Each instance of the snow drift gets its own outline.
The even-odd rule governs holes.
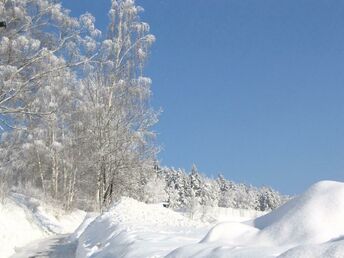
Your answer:
[[[92,221],[79,238],[79,244],[77,250],[77,257],[83,258],[88,257],[96,258],[105,257],[126,257],[130,258],[137,257],[163,257],[168,254],[171,250],[184,245],[198,242],[201,236],[204,236],[214,224],[195,219],[195,216],[191,219],[181,213],[165,208],[160,204],[147,204],[128,198],[122,198],[119,202],[114,205],[112,209]],[[241,212],[237,210],[229,209],[221,209],[215,208],[218,214],[209,208],[206,218],[211,218],[212,221],[218,217],[222,220],[240,221],[244,219],[252,219],[258,212],[252,211]]]
[[[327,257],[344,258],[344,183],[328,181],[322,181],[312,186],[303,194],[286,203],[286,204],[268,214],[246,223],[230,223],[220,224],[211,229],[203,240],[199,243],[176,249],[167,256],[171,257],[275,257],[300,257],[304,258],[309,257]]]
[[[92,222],[89,225],[81,235],[79,239],[79,244],[77,250],[77,257],[83,258],[88,257],[149,257],[154,254],[160,257],[169,252],[173,248],[183,245],[183,242],[190,243],[188,237],[195,241],[198,235],[196,230],[202,228],[203,224],[191,220],[169,209],[162,207],[162,205],[148,205],[129,198],[122,198],[119,202],[114,205],[112,209],[97,218]],[[184,232],[189,236],[182,239],[170,235],[171,230],[175,232]],[[191,234],[196,234],[196,237],[192,237]],[[207,232],[203,229],[202,233]]]
[[[120,257],[134,258],[157,257],[179,258],[192,257],[223,257],[270,258],[274,257],[285,258],[344,258],[344,183],[328,181],[322,181],[310,187],[306,192],[266,215],[256,218],[257,213],[249,211],[244,213],[228,209],[214,209],[205,216],[193,216],[193,220],[182,214],[166,208],[159,204],[150,205],[128,198],[124,198],[113,206],[109,211],[95,218],[95,214],[90,214],[75,232],[73,236],[78,245],[76,255],[83,258]],[[46,206],[39,205],[36,200],[14,193],[5,205],[0,205],[0,241],[7,244],[0,247],[0,256],[5,257],[14,252],[15,246],[24,245],[27,241],[43,237],[50,232],[60,232],[80,223],[80,219],[74,219],[79,223],[73,223],[73,215],[55,217]],[[219,221],[219,217],[222,222],[215,225],[209,221]],[[79,213],[74,218],[82,218]],[[246,216],[242,217],[233,216],[233,214]],[[249,218],[252,214],[251,220],[241,221]],[[207,219],[202,221],[201,217]]]
[[[254,225],[261,230],[259,237],[264,239],[268,239],[273,245],[290,245],[295,246],[301,244],[314,244],[323,243],[330,240],[338,238],[344,235],[344,183],[326,181],[322,181],[312,186],[302,195],[290,201],[278,209],[270,213],[255,220]]]
[[[344,241],[342,240],[340,241],[330,241],[324,244],[316,245],[304,245],[297,247],[291,249],[278,257],[281,258],[340,258],[344,257]]]
[[[0,202],[0,257],[8,257],[21,249],[28,244],[36,240],[42,239],[54,234],[72,233],[87,214],[85,212],[78,210],[68,213],[62,211],[48,204],[42,204],[39,200],[17,193],[11,193],[2,205]]]
[[[4,204],[0,204],[0,257],[8,257],[15,253],[15,248],[25,245],[31,241],[41,238],[45,237],[47,234],[39,228],[40,227],[28,220],[27,216],[24,210],[20,207],[12,200],[7,199]]]

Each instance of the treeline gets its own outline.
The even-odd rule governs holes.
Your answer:
[[[194,165],[189,173],[181,169],[165,168],[160,168],[156,166],[157,175],[155,179],[148,182],[146,187],[149,188],[144,199],[148,202],[160,202],[165,201],[168,206],[175,209],[182,209],[191,210],[199,206],[207,206],[257,210],[258,211],[266,211],[274,209],[286,202],[290,197],[283,195],[269,187],[263,187],[259,188],[249,185],[239,183],[235,183],[226,179],[221,175],[214,179],[205,176],[200,173]]]

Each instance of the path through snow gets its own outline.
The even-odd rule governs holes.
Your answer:
[[[39,240],[32,243],[22,248],[17,248],[15,255],[11,256],[11,258],[42,258],[46,257],[53,258],[74,258],[77,246],[77,240],[71,240],[70,235],[69,234],[65,235],[56,235],[43,240]]]
[[[42,203],[38,200],[18,193],[12,192],[7,198],[5,203],[0,205],[0,258],[17,257],[41,257],[68,258],[75,257],[75,252],[77,245],[76,237],[69,237],[81,223],[84,219],[86,215],[85,211],[76,210],[69,212],[65,212],[47,203]]]

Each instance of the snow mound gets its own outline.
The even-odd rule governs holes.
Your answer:
[[[244,223],[223,223],[218,225],[211,229],[203,240],[198,243],[176,249],[170,253],[167,257],[171,258],[184,257],[246,257],[255,258],[259,257],[302,258],[318,258],[323,257],[340,258],[344,258],[344,183],[329,181],[323,181],[313,185],[303,194],[270,213],[251,221]]]
[[[183,245],[197,243],[201,237],[205,235],[213,225],[206,221],[221,220],[235,222],[245,219],[251,219],[257,216],[257,211],[247,211],[231,209],[209,207],[199,210],[201,216],[194,216],[190,219],[190,214],[180,213],[167,208],[164,208],[162,204],[147,204],[128,198],[123,198],[107,212],[98,217],[87,226],[85,230],[83,224],[77,232],[83,232],[79,238],[79,244],[77,250],[77,257],[83,258],[88,257],[96,258],[105,257],[125,257],[129,258],[136,257],[144,258],[149,257],[164,257],[173,250]],[[239,232],[247,230],[247,235],[250,228],[255,231],[255,228],[243,224],[235,223],[228,223],[228,228],[235,229]],[[203,240],[210,243],[217,240],[217,235],[221,235],[220,226]]]
[[[52,205],[46,203],[42,203],[40,200],[21,194],[12,192],[9,197],[13,201],[20,207],[24,210],[29,220],[38,225],[40,229],[44,231],[48,234],[63,234],[70,233],[74,232],[77,227],[81,224],[86,215],[85,211],[75,209],[75,210],[67,212],[57,208]]]
[[[95,220],[95,218],[100,214],[93,212],[89,213],[87,213],[87,214],[84,218],[84,219],[80,225],[76,228],[74,232],[69,239],[74,240],[78,239],[85,230],[89,225],[89,224]]]
[[[53,234],[70,233],[74,231],[82,221],[86,214],[85,212],[78,210],[71,212],[64,212],[50,205],[42,203],[38,200],[24,195],[12,192],[5,200],[4,204],[0,204],[0,257],[2,258],[8,257],[18,251],[19,252],[25,246],[31,242],[45,238]]]
[[[164,207],[160,204],[148,204],[134,200],[134,199],[124,197],[109,210],[104,216],[109,218],[113,223],[123,223],[131,225],[142,225],[159,226],[159,229],[161,226],[168,227],[172,226],[175,227],[189,227],[191,226],[196,227],[201,225],[200,223],[190,219],[170,209]]]
[[[83,258],[88,257],[96,258],[101,257],[162,257],[172,250],[184,244],[196,241],[199,236],[206,233],[209,229],[209,225],[204,223],[192,220],[172,210],[165,208],[160,204],[147,204],[128,198],[121,198],[109,211],[98,217],[93,221],[89,225],[84,231],[79,238],[79,244],[77,250],[77,257]],[[183,237],[175,237],[179,235],[183,235]]]
[[[221,223],[212,228],[201,242],[201,243],[222,242],[227,244],[236,245],[243,245],[249,242],[252,238],[256,236],[259,230],[251,226],[241,223],[229,222]]]
[[[20,207],[13,201],[9,199],[6,199],[4,204],[0,204],[0,257],[8,257],[15,253],[16,248],[21,247],[32,241],[33,241],[44,237],[48,235],[37,225],[28,219],[27,215],[24,210]]]
[[[96,218],[85,230],[80,236],[77,252],[77,257],[90,257],[94,258],[107,257],[164,257],[173,258],[196,257],[207,257],[211,258],[222,257],[270,258],[274,257],[285,258],[318,258],[323,257],[344,258],[344,183],[328,181],[323,181],[313,185],[303,194],[291,200],[284,205],[270,213],[249,221],[243,222],[236,218],[233,220],[214,225],[197,220],[192,220],[174,211],[164,208],[160,205],[149,205],[128,198],[124,198],[113,206],[108,212]]]
[[[318,245],[306,245],[293,248],[287,251],[278,257],[279,258],[322,258],[326,257],[327,258],[340,258],[344,257],[344,240],[340,241],[331,241],[327,243]]]
[[[300,243],[307,244],[314,244],[323,243],[332,239],[338,238],[344,234],[344,183],[328,181],[322,181],[311,186],[305,193],[300,196],[295,198],[279,208],[266,215],[254,220],[254,225],[261,230],[260,234],[260,238],[268,240],[275,245],[299,245]]]

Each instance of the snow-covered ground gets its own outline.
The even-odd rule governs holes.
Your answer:
[[[226,223],[217,225],[199,242],[180,248],[171,252],[167,257],[171,258],[184,257],[259,257],[310,258],[319,257],[344,258],[344,183],[326,181],[315,184],[302,195],[293,199],[281,207],[266,215],[249,222],[243,223]]]
[[[85,212],[78,210],[69,213],[63,212],[55,208],[51,205],[46,204],[42,204],[37,200],[18,193],[11,193],[9,197],[5,199],[4,203],[0,205],[0,257],[5,258],[10,256],[16,252],[21,252],[24,246],[32,242],[47,238],[53,235],[71,233],[78,227],[83,220],[86,214]]]
[[[213,208],[201,209],[192,215],[178,212],[165,208],[160,204],[145,204],[129,198],[123,198],[107,212],[97,217],[91,214],[85,217],[85,213],[78,211],[68,215],[63,215],[57,218],[51,207],[38,204],[37,200],[13,193],[6,204],[0,206],[1,231],[0,232],[1,242],[7,244],[0,246],[0,257],[7,257],[17,249],[16,257],[34,256],[39,253],[51,257],[103,258],[108,257],[147,258],[165,257],[169,258],[206,257],[213,258],[222,257],[271,258],[344,258],[344,183],[329,181],[322,181],[312,186],[303,194],[295,198],[279,208],[268,214],[261,214],[254,211]],[[73,230],[81,223],[72,235],[59,235],[64,232]],[[25,247],[19,248],[29,241],[44,238]],[[58,233],[57,235],[47,237],[47,234]]]
[[[257,218],[245,221],[240,221],[259,214],[247,212],[246,216],[240,218],[240,212],[229,212],[225,215],[220,215],[222,222],[216,224],[217,218],[213,216],[213,223],[188,218],[177,212],[164,208],[160,205],[148,205],[126,198],[115,204],[111,210],[95,219],[80,236],[77,251],[77,257],[81,258],[90,257],[94,258],[105,257],[165,257],[172,258],[199,257],[224,257],[269,258],[273,257],[294,258],[306,258],[321,257],[344,258],[344,183],[324,181],[314,185],[303,194],[270,213]],[[223,212],[220,208],[217,214]]]
[[[188,214],[179,213],[163,207],[161,204],[147,204],[139,202],[129,198],[122,198],[110,211],[100,216],[88,226],[79,239],[79,245],[77,251],[77,257],[81,258],[90,257],[163,257],[174,249],[187,244],[197,243],[211,228],[217,222],[222,220],[237,221],[243,221],[262,214],[255,211],[215,208],[201,209],[190,218]]]

